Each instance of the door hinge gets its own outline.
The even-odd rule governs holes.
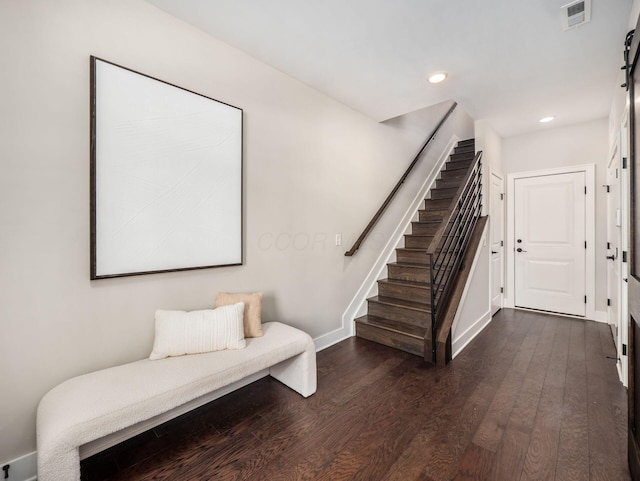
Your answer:
[[[504,289],[502,286],[500,289],[501,294],[502,293],[504,293]]]
[[[607,301],[607,306],[611,306],[611,299],[608,298]]]
[[[502,192],[500,195],[500,200],[504,200],[504,195]]]
[[[623,169],[627,169],[627,157],[623,157],[622,160],[622,167]]]
[[[627,251],[622,251],[622,262],[626,263],[627,261]]]
[[[607,242],[607,248],[606,246],[607,249],[611,249],[611,245],[610,242]]]
[[[585,196],[587,193],[587,188],[585,185],[584,190]]]
[[[623,356],[627,356],[627,346],[626,344],[622,344],[622,354]]]
[[[504,241],[501,240],[500,242],[500,246],[503,247],[504,245]]]
[[[587,301],[587,297],[585,294],[584,298],[584,302],[586,305]]]
[[[587,241],[585,241],[584,244],[585,249],[587,249]]]

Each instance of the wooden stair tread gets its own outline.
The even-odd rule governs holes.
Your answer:
[[[430,213],[436,215],[436,213],[442,213],[443,217],[448,211],[449,210],[446,208],[433,208],[425,209],[427,208],[423,209],[419,209],[419,213],[420,212]],[[429,199],[424,199],[427,200],[431,200]]]
[[[394,284],[412,287],[429,289],[430,285],[429,283],[414,281],[404,280],[390,279],[386,278],[378,281],[378,282],[385,283]]]
[[[439,224],[443,221],[440,220],[430,219],[429,220],[419,221],[412,221],[413,224]]]
[[[397,333],[423,341],[427,329],[423,327],[400,321],[382,318],[375,316],[366,315],[355,319],[355,323],[365,324]]]
[[[464,153],[471,152],[475,153],[475,145],[468,145],[464,146],[458,146],[454,148],[454,153]]]
[[[444,169],[446,171],[451,171],[464,170],[468,169],[471,163],[471,161],[455,161],[451,163],[457,165],[449,165],[449,163],[445,164]]]
[[[467,151],[469,152],[459,152],[451,154],[449,158],[451,162],[452,161],[463,161],[472,160],[475,156],[475,152],[471,151]]]
[[[400,267],[416,268],[425,269],[430,269],[429,265],[422,264],[418,264],[406,262],[391,262],[387,265],[392,265]],[[446,270],[450,270],[451,268],[450,267]]]
[[[417,252],[416,253],[422,252],[427,253],[429,248],[427,247],[422,248],[408,247],[403,247],[401,248],[396,248],[396,251]],[[438,254],[442,251],[442,247],[438,247],[435,252],[434,256]],[[454,254],[458,252],[459,251],[456,249],[446,253],[448,254]]]
[[[424,200],[425,202],[425,210],[446,210],[450,205],[452,198],[446,199],[434,199],[428,198]],[[432,205],[432,207],[428,207]]]
[[[400,248],[396,248],[396,251],[417,252],[416,253],[422,252],[427,253],[429,248],[427,247],[422,247],[418,248],[412,247],[404,247]],[[438,254],[442,251],[442,247],[438,247],[435,252],[434,256]],[[455,250],[450,252],[447,254],[453,253],[457,253],[457,250]]]
[[[442,178],[447,179],[462,179],[465,175],[467,170],[463,169],[458,169],[448,170],[444,169],[442,171],[441,170]]]
[[[430,291],[431,284],[428,282],[423,282],[406,280],[385,278],[377,281],[378,283],[382,283],[401,286],[414,288],[423,289]]]
[[[462,177],[453,177],[455,178],[443,179],[438,179],[436,182],[436,188],[457,188],[461,185]]]
[[[388,297],[375,296],[366,300],[368,301],[395,307],[403,308],[427,313],[431,313],[429,306],[422,303],[418,303],[413,301]]]
[[[406,267],[415,268],[428,269],[431,268],[427,265],[422,264],[418,264],[402,262],[391,262],[387,265],[392,265],[400,267]]]

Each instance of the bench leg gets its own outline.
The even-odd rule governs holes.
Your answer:
[[[38,451],[38,470],[37,477],[38,481],[80,481],[81,477],[80,468],[79,448],[66,448],[59,444],[54,450],[53,456],[47,457],[45,454],[46,449],[42,449],[43,453],[41,454],[40,445]]]
[[[305,397],[308,397],[316,392],[317,383],[316,368],[316,357],[315,346],[310,346],[306,351],[294,357],[270,367],[269,371],[271,376],[289,387]]]

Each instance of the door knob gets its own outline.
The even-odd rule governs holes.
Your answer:
[[[516,248],[517,252],[528,252],[526,251],[521,248],[517,248],[517,250]]]
[[[609,255],[611,256],[606,256],[606,259],[611,260],[615,260],[615,255]]]
[[[494,254],[498,254],[498,252],[496,251],[491,251],[492,256]]]

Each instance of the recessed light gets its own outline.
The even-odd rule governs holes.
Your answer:
[[[547,117],[542,118],[538,121],[541,123],[547,123],[552,121],[556,118],[552,116],[549,116]]]
[[[447,78],[447,74],[443,72],[439,73],[438,73],[431,75],[428,79],[428,81],[433,84],[439,83],[443,81]]]

